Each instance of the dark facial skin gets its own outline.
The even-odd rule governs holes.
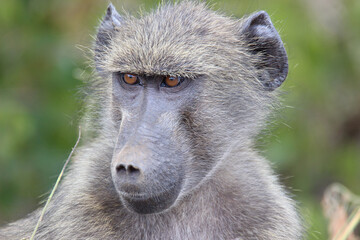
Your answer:
[[[178,197],[184,184],[185,174],[185,160],[188,154],[184,148],[178,147],[179,143],[185,142],[182,136],[178,136],[174,128],[177,124],[184,107],[189,105],[192,101],[190,94],[191,90],[192,80],[187,78],[179,78],[173,77],[166,80],[166,76],[145,76],[122,73],[113,73],[112,79],[113,87],[113,95],[112,106],[115,112],[119,112],[118,116],[114,116],[119,124],[119,132],[112,159],[111,169],[113,182],[121,200],[128,210],[142,214],[161,212],[172,206]]]

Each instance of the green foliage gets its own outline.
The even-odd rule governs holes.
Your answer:
[[[215,8],[238,17],[262,9],[268,12],[284,41],[289,55],[290,71],[289,76],[282,89],[285,108],[281,111],[274,127],[269,130],[270,136],[261,141],[261,150],[272,161],[284,184],[293,188],[292,192],[300,204],[300,208],[309,227],[309,239],[327,239],[327,229],[320,203],[324,189],[331,182],[340,182],[356,193],[360,193],[360,67],[360,2],[356,0],[307,1],[303,0],[285,1],[226,0],[213,4]],[[76,139],[80,105],[78,90],[82,86],[81,73],[87,69],[85,54],[76,48],[78,44],[90,47],[95,28],[106,7],[106,2],[91,0],[65,1],[58,0],[13,0],[0,2],[0,26],[1,32],[0,47],[0,224],[19,218],[37,207],[38,197],[50,190],[62,166]],[[140,4],[146,9],[156,6],[156,1],[127,1],[115,4],[135,12]]]

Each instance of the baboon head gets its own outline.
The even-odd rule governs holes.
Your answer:
[[[106,90],[101,92],[102,105],[102,131],[108,133],[114,144],[111,169],[113,183],[120,200],[129,211],[143,214],[162,212],[171,208],[203,182],[211,178],[220,166],[231,169],[230,160],[236,160],[235,152],[250,146],[254,137],[259,131],[274,101],[274,89],[281,85],[286,77],[288,69],[286,53],[281,40],[266,12],[258,12],[239,20],[226,17],[209,10],[205,4],[184,1],[176,4],[163,4],[156,10],[149,14],[133,17],[126,14],[120,15],[111,4],[98,30],[95,46],[95,66],[100,79],[97,86]]]

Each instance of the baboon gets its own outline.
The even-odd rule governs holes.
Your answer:
[[[288,73],[287,55],[282,42],[267,13],[261,11],[240,19],[230,18],[216,12],[202,2],[190,1],[182,1],[174,3],[161,3],[157,9],[149,13],[142,13],[135,17],[125,13],[120,15],[111,3],[98,29],[94,46],[94,65],[96,77],[91,81],[88,99],[91,103],[86,130],[88,137],[77,151],[70,168],[47,209],[34,239],[182,239],[249,239],[276,240],[302,239],[302,225],[294,203],[278,181],[267,160],[260,156],[254,147],[257,135],[264,128],[270,113],[278,104],[276,89],[282,84]],[[0,239],[14,239],[29,238],[39,217],[40,209],[25,218],[9,224],[0,230]]]

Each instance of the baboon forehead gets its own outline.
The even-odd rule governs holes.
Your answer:
[[[129,72],[147,74],[172,75],[180,75],[187,76],[207,74],[224,64],[240,49],[238,36],[236,36],[236,32],[239,22],[216,13],[210,10],[202,3],[183,2],[175,4],[164,4],[154,11],[139,18],[131,17],[124,19],[123,24],[119,26],[113,38],[108,52],[106,61],[108,70],[115,71]]]

